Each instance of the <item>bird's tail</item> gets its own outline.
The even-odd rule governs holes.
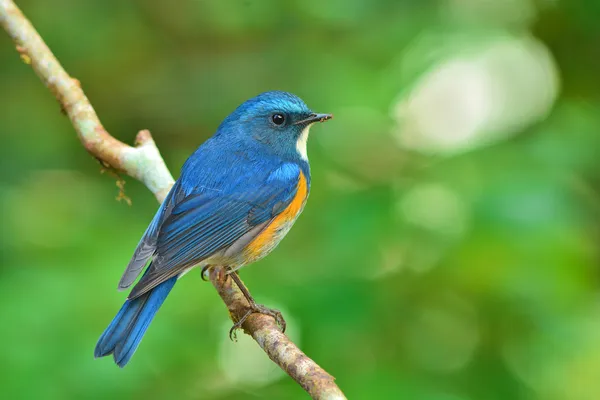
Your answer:
[[[146,293],[136,298],[127,300],[101,336],[96,345],[94,354],[96,358],[106,356],[112,353],[116,364],[121,368],[125,366],[133,355],[137,348],[143,336],[154,316],[177,281],[177,277],[173,277]]]

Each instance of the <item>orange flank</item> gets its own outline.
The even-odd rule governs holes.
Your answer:
[[[297,187],[297,191],[295,196],[289,205],[278,215],[274,218],[261,233],[248,244],[245,250],[246,255],[249,259],[247,262],[260,258],[274,248],[291,227],[292,224],[302,210],[308,195],[307,181],[302,171],[300,171]]]

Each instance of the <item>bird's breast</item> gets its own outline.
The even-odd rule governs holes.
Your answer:
[[[244,258],[245,263],[251,263],[265,256],[272,250],[273,250],[288,232],[297,218],[304,208],[309,192],[306,178],[302,171],[300,172],[297,187],[296,194],[290,204],[265,227],[246,247],[244,251]]]

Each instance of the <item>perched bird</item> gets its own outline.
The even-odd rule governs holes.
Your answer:
[[[328,114],[318,114],[311,111],[300,98],[290,93],[271,91],[259,95],[243,103],[222,122],[215,134],[197,149],[184,164],[180,175],[143,235],[119,283],[119,289],[125,289],[131,286],[149,262],[141,278],[131,291],[125,303],[99,339],[95,349],[95,358],[112,354],[117,365],[123,367],[129,362],[154,316],[174,286],[178,278],[196,266],[207,268],[213,265],[226,266],[232,277],[245,294],[249,295],[234,271],[266,256],[287,233],[304,207],[310,188],[310,173],[307,155],[307,140],[311,124],[333,118]],[[281,317],[278,312],[256,304],[250,296],[249,301],[255,311]]]

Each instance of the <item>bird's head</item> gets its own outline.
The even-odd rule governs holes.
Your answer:
[[[241,105],[223,121],[218,130],[219,134],[231,135],[237,139],[256,141],[265,145],[274,153],[284,158],[298,158],[307,160],[306,144],[310,127],[316,122],[322,122],[332,118],[332,114],[317,114],[310,110],[300,98],[290,93],[278,91],[269,91],[248,100]]]

